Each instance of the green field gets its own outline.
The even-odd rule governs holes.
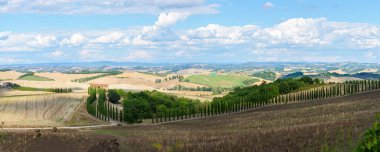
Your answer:
[[[248,86],[248,84],[244,82],[251,82],[249,83],[260,81],[258,80],[248,76],[234,75],[219,75],[215,76],[197,75],[193,75],[186,78],[186,81],[193,83],[206,85],[212,87],[232,88],[238,86]],[[251,81],[246,81],[249,80]]]
[[[19,80],[23,80],[36,81],[55,81],[52,79],[48,79],[50,78],[43,77],[32,75],[27,75],[29,76],[20,77]]]
[[[274,81],[276,78],[276,74],[274,72],[268,71],[263,71],[259,72],[252,74],[252,76],[260,78],[267,80],[269,80]]]

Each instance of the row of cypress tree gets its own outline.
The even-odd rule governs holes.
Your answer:
[[[202,104],[202,106],[194,107],[189,107],[183,115],[178,115],[175,111],[175,109],[169,109],[166,112],[153,114],[152,119],[152,123],[166,122],[199,117],[204,117],[231,113],[238,112],[269,104],[281,104],[291,102],[297,102],[330,98],[334,97],[350,95],[362,92],[375,90],[380,89],[380,80],[359,80],[357,81],[349,81],[342,83],[327,84],[319,87],[303,90],[287,94],[281,95],[271,99],[265,98],[250,100],[245,100],[241,98],[236,99],[235,102],[227,102],[221,99],[213,102]],[[263,92],[264,94],[267,92]]]
[[[88,90],[89,97],[87,98],[86,105],[87,112],[95,117],[96,117],[102,120],[107,121],[113,120],[114,121],[125,122],[125,118],[123,110],[119,110],[117,107],[106,101],[107,100],[106,95],[106,90],[102,89],[99,89],[90,87]]]

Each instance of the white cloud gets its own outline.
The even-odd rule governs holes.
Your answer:
[[[290,19],[275,26],[270,28],[266,28],[258,31],[254,34],[254,37],[273,44],[294,44],[307,45],[326,44],[330,42],[330,37],[326,36],[329,32],[330,29],[326,25],[328,19],[322,18],[315,19],[309,18],[310,19],[298,18],[293,18],[295,19]]]
[[[181,21],[185,20],[188,16],[190,14],[186,13],[172,12],[168,12],[170,13],[161,13],[158,18],[159,19],[155,22],[155,26],[159,28],[160,27],[167,27],[173,25],[179,21]]]
[[[301,50],[308,53],[307,56],[314,51],[361,51],[361,57],[364,58],[367,51],[380,50],[380,26],[368,24],[358,23],[336,22],[330,21],[325,18],[293,18],[272,26],[263,28],[255,25],[231,26],[225,26],[217,24],[210,24],[202,27],[191,29],[184,29],[176,30],[172,27],[177,23],[186,19],[188,14],[180,12],[171,12],[167,13],[161,13],[156,22],[150,26],[113,30],[80,31],[81,33],[71,32],[27,33],[0,32],[0,52],[14,53],[33,51],[42,55],[48,54],[54,56],[50,50],[64,50],[73,52],[65,52],[64,56],[69,56],[73,54],[79,55],[80,59],[101,60],[119,59],[138,61],[147,59],[152,60],[166,56],[173,57],[189,57],[195,52],[212,58],[217,56],[217,54],[226,56],[234,54],[236,58],[240,56],[240,52],[255,50],[253,56],[262,56],[269,57],[279,54],[289,54],[283,59],[292,59],[297,60],[291,56],[299,56],[301,51],[295,53],[287,50]],[[131,53],[124,50],[148,50],[146,51],[139,51]],[[341,59],[339,58],[330,58],[331,61]],[[126,57],[120,57],[123,53]],[[61,55],[59,51],[56,56]],[[374,56],[380,56],[375,53]],[[80,50],[80,52],[74,52]]]
[[[80,33],[77,33],[73,34],[70,38],[66,39],[68,38],[62,40],[61,45],[71,45],[76,46],[82,44],[86,38],[81,34]]]
[[[325,18],[319,18],[315,19],[311,18],[294,18],[283,22],[273,27],[261,29],[253,34],[254,39],[261,43],[268,44],[267,46],[271,46],[288,45],[287,47],[302,46],[306,47],[317,46],[321,46],[340,47],[344,47],[353,49],[374,48],[380,46],[380,28],[377,26],[365,24],[350,23],[340,22],[333,22],[329,21]]]
[[[113,32],[113,33],[105,35],[98,37],[90,42],[94,43],[115,43],[122,39],[122,38],[124,35],[124,33],[120,32]]]
[[[170,13],[161,13],[158,18],[154,25],[150,26],[144,26],[142,29],[141,36],[140,34],[141,39],[148,40],[159,40],[164,41],[177,39],[176,33],[171,30],[171,26],[175,25],[178,22],[185,20],[189,15],[188,13],[172,12],[168,12]]]
[[[20,33],[4,32],[0,35],[4,35],[4,36],[3,40],[0,40],[0,52],[13,52],[30,51],[34,51],[36,50],[35,46],[31,46],[29,43],[35,40],[35,35],[31,34]]]
[[[189,12],[193,14],[200,13],[215,13],[219,12],[215,9],[219,6],[216,4],[207,4],[205,0],[100,0],[48,0],[50,1],[42,0],[16,0],[10,1],[4,0],[0,0],[0,13],[39,13],[62,14],[114,14],[137,13],[153,13],[155,14],[167,11]]]
[[[246,42],[253,33],[254,31],[258,29],[256,25],[235,26],[230,27],[218,25],[219,24],[210,24],[207,26],[198,28],[198,29],[188,31],[187,35],[180,37],[183,39],[181,40],[197,41],[199,41],[194,43],[208,43],[227,44],[237,44]]]
[[[263,7],[267,9],[273,8],[274,6],[275,5],[270,2],[265,2],[267,3],[264,3]]]
[[[38,34],[38,35],[34,37],[34,40],[29,43],[29,45],[39,47],[46,47],[51,46],[54,41],[55,43],[56,38],[55,36],[45,35]]]

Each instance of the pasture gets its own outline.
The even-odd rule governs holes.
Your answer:
[[[248,76],[242,75],[218,75],[214,76],[206,75],[192,75],[188,77],[185,80],[190,82],[193,83],[205,85],[212,87],[217,87],[232,88],[238,86],[249,86],[243,82],[250,80],[254,82],[260,81],[258,80]]]
[[[55,81],[52,79],[48,78],[35,75],[29,75],[24,77],[19,78],[19,80],[36,81]]]

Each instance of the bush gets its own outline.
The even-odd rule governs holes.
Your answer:
[[[354,151],[359,152],[376,152],[380,151],[380,115],[378,112],[375,117],[376,119],[376,121],[370,129],[366,130],[364,138]]]

